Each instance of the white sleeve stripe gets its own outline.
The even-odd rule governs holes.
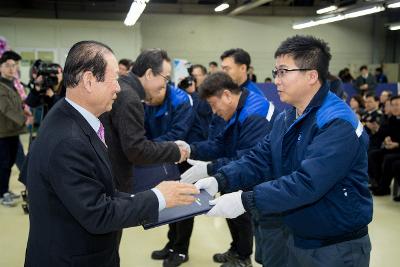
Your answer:
[[[361,122],[359,120],[357,128],[355,131],[358,137],[360,137],[362,135],[364,128]]]
[[[266,118],[268,121],[271,121],[275,108],[272,102],[269,102],[269,107],[268,112]]]

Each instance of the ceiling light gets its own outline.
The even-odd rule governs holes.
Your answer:
[[[392,0],[394,1],[390,1],[386,2],[387,7],[390,8],[399,8],[400,6],[400,1],[398,0]]]
[[[345,16],[338,14],[340,15],[335,15],[321,18],[321,19],[316,20],[316,23],[318,23],[318,25],[323,24],[325,24],[334,22],[342,20],[346,19],[345,18]]]
[[[125,25],[128,26],[132,26],[136,23],[140,16],[143,12],[146,6],[146,4],[151,0],[133,0],[130,9],[124,22]]]
[[[389,29],[393,31],[398,30],[400,30],[400,22],[398,23],[394,23],[389,25]]]
[[[386,9],[384,7],[380,5],[376,5],[376,6],[365,7],[357,9],[351,10],[349,12],[345,12],[345,15],[344,15],[346,19],[349,18],[353,18],[357,17],[371,14],[380,12]]]
[[[227,3],[223,3],[221,4],[214,9],[215,12],[220,12],[228,8],[229,8],[229,4]]]
[[[306,22],[297,23],[292,26],[292,28],[296,30],[301,29],[302,29],[315,26],[319,24],[317,23],[313,20],[310,20]]]
[[[322,14],[330,12],[338,9],[338,6],[334,5],[332,5],[321,9],[319,9],[315,12],[318,14]]]

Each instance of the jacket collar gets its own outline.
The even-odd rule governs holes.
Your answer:
[[[65,112],[69,116],[78,124],[84,133],[84,134],[88,136],[91,144],[100,158],[107,167],[111,176],[112,174],[111,167],[108,156],[106,147],[97,135],[97,134],[84,117],[71,105],[64,99],[62,99],[61,110]]]
[[[138,77],[131,71],[126,75],[122,76],[119,79],[131,85],[132,89],[136,91],[139,96],[140,100],[142,100],[142,102],[145,98],[145,92],[143,86],[140,81]]]
[[[249,91],[245,88],[243,87],[241,91],[241,93],[236,110],[234,114],[233,114],[231,118],[226,125],[225,129],[226,128],[230,127],[231,125],[235,123],[239,116],[238,116],[245,105],[247,99],[249,94]]]

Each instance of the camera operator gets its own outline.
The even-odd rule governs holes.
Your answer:
[[[28,105],[33,108],[43,106],[43,110],[42,119],[51,108],[57,101],[65,96],[65,88],[63,84],[62,68],[59,64],[55,63],[47,64],[40,60],[36,60],[31,69],[30,74],[31,79],[29,84],[30,92],[25,102]]]

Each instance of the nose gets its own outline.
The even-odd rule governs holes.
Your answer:
[[[116,89],[116,93],[119,93],[121,90],[119,83],[120,82],[117,82]]]

